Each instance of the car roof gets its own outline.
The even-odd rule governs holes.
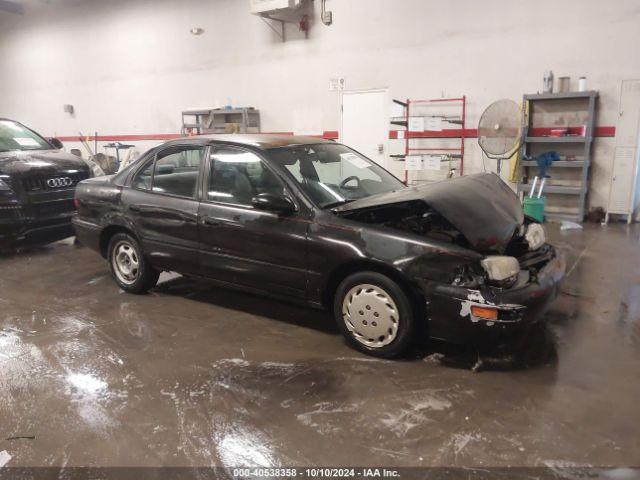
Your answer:
[[[305,145],[325,143],[334,143],[329,140],[320,137],[274,134],[211,134],[207,135],[200,135],[189,137],[184,137],[167,142],[167,144],[191,142],[195,143],[210,144],[214,144],[218,142],[225,143],[231,143],[239,145],[250,146],[264,149],[268,149],[298,145]]]

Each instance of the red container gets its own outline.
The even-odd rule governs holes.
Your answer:
[[[559,128],[557,129],[551,129],[550,134],[550,136],[555,137],[559,137],[567,135],[568,131],[568,128]]]

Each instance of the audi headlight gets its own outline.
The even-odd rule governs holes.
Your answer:
[[[489,279],[489,283],[501,287],[508,287],[512,285],[516,282],[520,269],[519,261],[514,257],[506,256],[488,256],[480,262],[487,274]]]
[[[536,250],[542,246],[546,241],[546,234],[544,228],[541,224],[537,223],[532,223],[528,225],[525,235],[525,239],[528,245],[530,250]]]

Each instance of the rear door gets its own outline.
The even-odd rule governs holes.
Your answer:
[[[122,199],[129,219],[133,222],[142,245],[152,264],[159,268],[184,273],[199,273],[198,254],[198,221],[199,193],[198,188],[203,168],[205,147],[198,145],[179,145],[168,147],[158,152],[155,157],[140,168],[133,176],[130,188],[124,189]]]
[[[266,192],[290,195],[281,180],[257,153],[248,149],[232,146],[219,145],[212,148],[208,164],[204,190],[199,212],[199,223],[203,274],[216,279],[281,295],[306,297],[307,243],[307,232],[308,222],[300,209],[293,214],[285,216],[275,213],[255,209],[250,202],[255,195]]]

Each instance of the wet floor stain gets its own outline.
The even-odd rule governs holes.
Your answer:
[[[241,293],[219,289],[173,275],[163,275],[162,282],[150,295],[132,296],[121,293],[109,278],[106,264],[92,252],[65,242],[0,259],[0,450],[8,454],[7,466],[34,465],[154,466],[313,465],[535,466],[634,465],[640,464],[640,416],[636,403],[640,395],[638,333],[638,228],[609,227],[607,236],[596,226],[579,233],[552,232],[574,268],[546,319],[547,327],[529,338],[516,359],[430,342],[398,361],[383,361],[356,353],[346,346],[326,314]],[[471,369],[482,355],[488,363],[477,374]],[[620,256],[606,254],[613,248]]]

